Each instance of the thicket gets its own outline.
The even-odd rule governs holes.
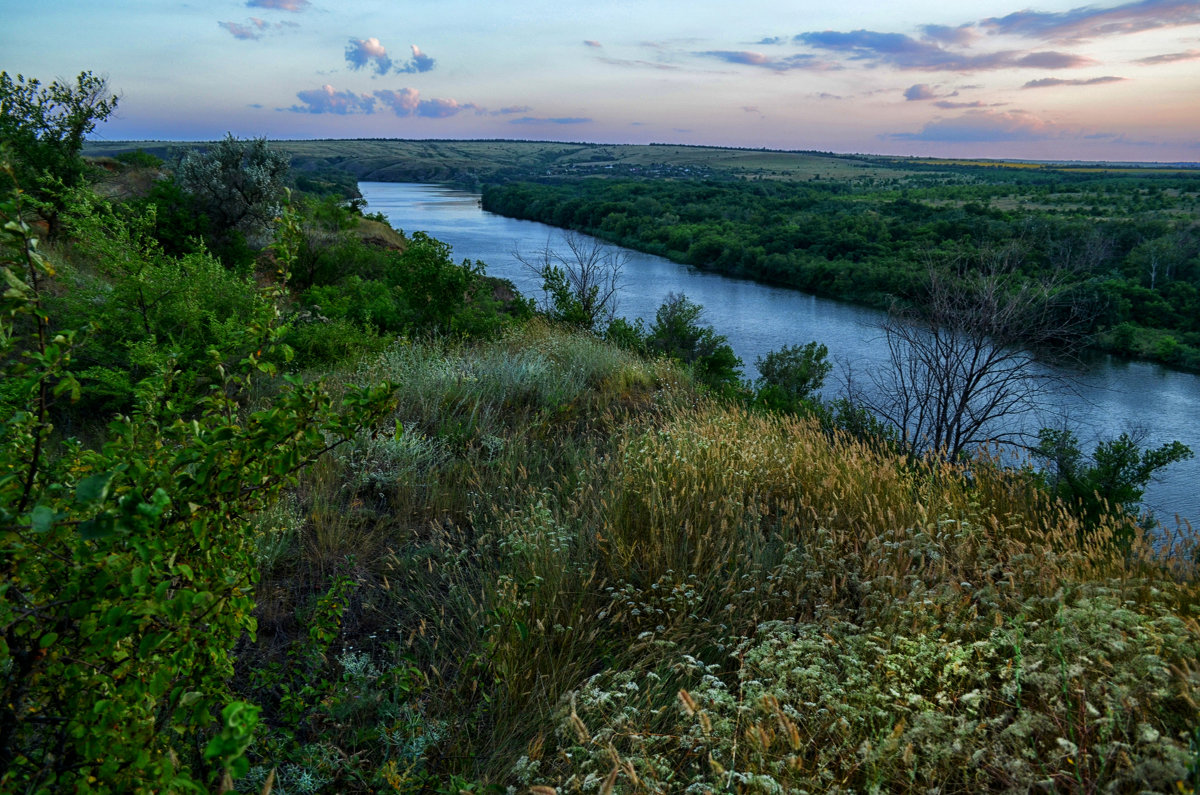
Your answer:
[[[1044,175],[1035,183],[959,184],[913,188],[832,181],[807,182],[584,179],[549,184],[519,183],[486,186],[483,193],[484,209],[594,234],[619,244],[720,273],[800,288],[806,291],[881,307],[918,297],[930,260],[978,260],[987,249],[1021,245],[1025,270],[1032,278],[1061,273],[1090,306],[1095,345],[1118,353],[1155,360],[1186,369],[1200,369],[1200,237],[1193,219],[1200,182],[1187,176],[1157,178],[1071,177],[1057,181]]]
[[[61,434],[54,421],[62,405],[89,393],[71,369],[72,358],[91,329],[58,328],[44,299],[58,275],[24,220],[19,192],[0,205],[5,286],[0,329],[5,421],[0,437],[0,570],[0,669],[4,678],[0,708],[0,783],[6,791],[48,792],[69,791],[120,792],[203,788],[244,770],[240,757],[251,740],[257,708],[235,699],[229,687],[237,641],[253,631],[254,537],[247,533],[247,518],[274,502],[301,469],[375,421],[387,408],[392,387],[386,384],[343,392],[336,406],[322,385],[289,380],[253,408],[238,401],[276,373],[267,355],[278,345],[277,294],[264,295],[259,312],[243,315],[233,336],[246,354],[230,367],[213,356],[210,387],[186,407],[178,403],[173,382],[186,375],[165,361],[137,382],[129,413],[112,416],[100,443],[89,446]]]

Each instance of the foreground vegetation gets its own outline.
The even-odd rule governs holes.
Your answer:
[[[269,227],[205,221],[196,235],[179,239],[156,223],[159,213],[202,200],[167,173],[144,195],[114,204],[79,186],[60,196],[64,232],[43,248],[29,197],[10,190],[4,204],[0,474],[0,789],[17,792],[473,792],[1194,791],[1200,784],[1200,605],[1191,534],[1154,543],[1134,511],[1082,503],[1031,471],[1006,470],[981,457],[951,462],[915,454],[853,413],[805,400],[825,372],[819,345],[788,347],[760,368],[771,380],[756,390],[730,382],[733,364],[684,298],[666,304],[652,328],[596,327],[568,288],[540,312],[430,238],[400,236],[342,202],[295,198]],[[127,182],[155,163],[122,163]],[[1065,463],[1081,456],[1058,438]]]

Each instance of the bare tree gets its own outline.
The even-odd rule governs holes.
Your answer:
[[[598,239],[567,231],[562,237],[562,247],[556,248],[549,242],[530,257],[515,249],[512,256],[525,267],[541,278],[545,295],[543,310],[548,316],[565,323],[592,330],[606,326],[615,316],[622,273],[630,257],[626,251],[607,245]]]
[[[1034,354],[1047,353],[1059,359],[1073,357],[1082,338],[1085,316],[1082,306],[1059,281],[1038,281],[1018,273],[1022,258],[1019,246],[986,252],[970,264],[960,261],[948,268],[930,268],[926,293],[913,307],[893,309],[881,326],[887,342],[891,368],[871,374],[874,390],[852,396],[894,428],[909,448],[953,458],[989,442],[1013,442],[1023,436],[1022,419],[1044,407],[1051,394],[1064,387],[1062,371],[1045,366]]]

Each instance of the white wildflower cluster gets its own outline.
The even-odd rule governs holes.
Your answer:
[[[371,683],[379,678],[380,672],[371,659],[367,654],[346,649],[338,658],[338,662],[342,669],[345,681],[356,683]]]
[[[602,619],[616,614],[637,619],[636,625],[651,627],[656,634],[683,621],[702,621],[708,624],[708,619],[699,615],[705,597],[696,574],[681,575],[669,569],[646,589],[627,582],[605,587],[605,592],[611,604],[597,616]]]

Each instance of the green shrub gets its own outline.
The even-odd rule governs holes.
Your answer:
[[[827,360],[828,351],[827,347],[814,341],[802,346],[785,346],[758,359],[756,365],[760,373],[757,383],[758,391],[755,400],[772,409],[797,412],[807,400],[820,390],[833,365]]]
[[[118,153],[114,158],[119,162],[131,166],[139,168],[159,168],[164,165],[164,161],[160,158],[140,148],[136,150]]]
[[[64,791],[117,792],[190,789],[215,785],[220,777],[240,774],[256,711],[234,701],[228,685],[233,669],[233,646],[253,631],[254,536],[246,532],[246,517],[267,507],[302,466],[384,413],[389,386],[347,393],[337,408],[321,387],[290,381],[264,409],[246,412],[229,395],[245,394],[253,381],[274,372],[259,352],[274,346],[278,333],[269,325],[243,325],[239,347],[251,351],[241,364],[213,374],[220,388],[199,402],[193,420],[184,421],[170,398],[173,372],[156,373],[138,384],[134,413],[112,423],[103,446],[91,451],[69,442],[60,456],[48,455],[50,401],[79,394],[79,383],[68,370],[78,336],[69,330],[51,336],[40,290],[53,270],[39,254],[16,201],[4,203],[3,275],[9,287],[3,299],[0,369],[28,409],[15,412],[0,430],[0,565],[6,573],[0,589],[0,668],[4,678],[0,709],[0,787],[8,791]],[[209,730],[221,705],[225,724],[214,737]]]
[[[242,330],[247,322],[265,323],[276,311],[251,279],[234,275],[218,260],[202,250],[174,258],[161,250],[151,235],[153,215],[115,207],[87,192],[76,192],[64,223],[74,237],[71,265],[64,265],[56,276],[65,288],[46,301],[61,328],[92,326],[76,347],[73,370],[90,385],[76,412],[104,418],[130,409],[136,383],[166,367],[174,372],[168,392],[182,411],[206,392],[213,357],[230,366],[252,352]],[[281,361],[281,352],[276,352],[273,361]]]
[[[710,326],[700,326],[700,320],[703,308],[681,295],[671,294],[657,310],[655,321],[649,329],[646,340],[647,348],[653,353],[664,355],[688,366],[698,381],[720,393],[731,393],[740,387],[741,362],[728,344],[725,337],[719,334]]]

